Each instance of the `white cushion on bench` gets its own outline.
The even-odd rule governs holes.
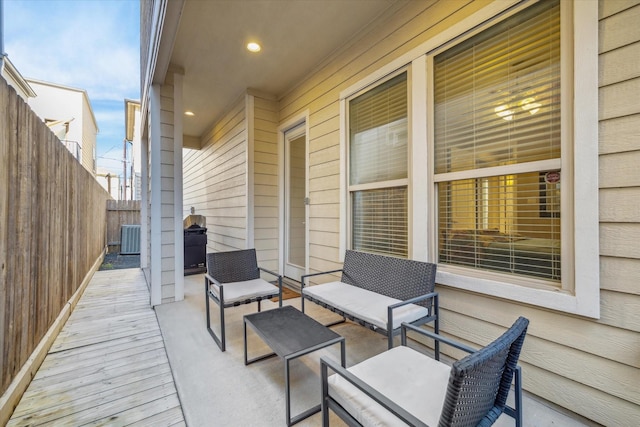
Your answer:
[[[231,282],[223,284],[224,292],[224,303],[227,304],[262,296],[277,294],[280,288],[260,278],[250,280],[241,282]],[[211,284],[210,289],[216,297],[220,298],[217,286]]]
[[[354,375],[428,425],[437,426],[446,393],[450,371],[450,367],[416,351],[404,346],[399,346],[364,361],[348,369]],[[388,426],[405,425],[395,416],[338,375],[329,376],[329,394],[364,426]]]
[[[319,285],[308,286],[303,288],[303,292],[333,307],[360,319],[364,320],[385,330],[387,329],[387,306],[400,302],[400,300],[383,295],[341,282],[330,282]],[[428,315],[428,310],[420,305],[410,304],[393,309],[393,329],[399,328],[402,322],[412,322]]]

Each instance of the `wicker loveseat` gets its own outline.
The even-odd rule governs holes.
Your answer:
[[[343,320],[348,319],[388,337],[388,347],[393,348],[393,337],[400,333],[400,326],[404,321],[413,325],[422,325],[433,321],[434,332],[438,333],[438,294],[434,292],[436,264],[362,252],[346,250],[344,264],[342,269],[306,275],[301,277],[302,293],[302,311],[305,311],[305,298],[344,317]],[[341,280],[309,286],[305,282],[309,277],[342,272]]]

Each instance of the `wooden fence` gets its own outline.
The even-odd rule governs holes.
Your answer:
[[[87,170],[80,165],[47,127],[5,81],[0,77],[0,396],[11,394],[7,390],[23,367],[40,343],[66,307],[103,255],[106,244],[106,202],[110,197]]]
[[[109,253],[115,253],[120,252],[121,226],[129,224],[140,224],[140,201],[135,200],[131,201],[123,200],[108,200],[106,217],[107,225],[107,244]]]

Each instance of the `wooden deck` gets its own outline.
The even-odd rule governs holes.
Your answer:
[[[155,313],[149,306],[149,295],[141,270],[136,269],[97,272],[56,340],[13,414],[7,426],[44,425],[108,425],[113,426],[136,425],[185,425],[183,414],[166,353],[164,343]]]

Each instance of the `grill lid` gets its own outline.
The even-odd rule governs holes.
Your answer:
[[[193,226],[204,228],[206,228],[206,217],[202,215],[191,214],[186,217],[183,221],[183,228],[185,229],[192,228],[196,228]]]

